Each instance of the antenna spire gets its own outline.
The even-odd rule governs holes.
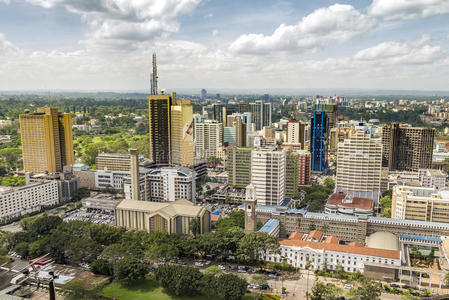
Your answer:
[[[157,73],[156,54],[154,51],[152,58],[152,71],[150,83],[151,83],[151,94],[154,95],[158,94],[158,89],[157,80],[158,78]]]

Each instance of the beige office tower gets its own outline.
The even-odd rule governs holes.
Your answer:
[[[130,155],[128,154],[112,153],[99,153],[96,159],[96,166],[97,170],[118,171],[125,171],[129,172],[130,170]]]
[[[219,152],[222,145],[222,136],[223,132],[222,128],[222,124],[212,120],[206,120],[204,121],[195,123],[195,134],[194,132],[195,140],[195,153],[196,157],[203,159],[213,156],[217,157],[219,156],[218,152]]]
[[[251,171],[252,183],[256,190],[256,197],[259,204],[276,206],[281,204],[285,197],[285,184],[286,162],[286,154],[285,150],[278,151],[273,148],[261,148],[252,151]]]
[[[370,133],[364,130],[357,130],[342,142],[338,144],[337,157],[338,165],[337,163],[336,192],[343,192],[349,195],[364,198],[370,198],[377,202],[380,192],[382,161],[382,144],[380,139],[371,138]]]
[[[175,100],[175,105],[171,106],[171,153],[172,165],[177,165],[185,167],[193,166],[194,162],[194,150],[193,127],[193,109],[190,100]]]
[[[130,155],[131,179],[131,188],[132,200],[136,201],[140,200],[140,175],[139,168],[138,155],[138,151],[135,149],[130,148],[129,151]]]
[[[74,163],[73,141],[72,130],[72,122],[70,113],[59,113],[56,108],[43,107],[38,109],[35,113],[24,114],[19,116],[22,146],[23,168],[25,172],[41,173],[46,172],[50,173],[62,171],[64,166]]]
[[[301,149],[304,149],[306,137],[305,139],[305,132],[306,124],[295,120],[295,119],[290,120],[292,121],[287,122],[287,136],[286,140],[288,144],[299,144],[301,145]]]
[[[235,118],[232,123],[234,128],[235,128],[235,146],[240,147],[246,147],[247,134],[246,129],[247,129],[247,125],[244,123],[243,122],[241,118]]]

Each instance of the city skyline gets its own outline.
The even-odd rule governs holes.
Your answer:
[[[182,0],[169,2],[160,0],[136,1],[100,1],[78,2],[47,0],[0,0],[0,60],[8,62],[0,65],[0,90],[148,90],[152,51],[158,52],[161,88],[182,88],[203,87],[212,89],[229,88],[242,89],[275,88],[341,88],[427,90],[447,90],[446,83],[449,67],[449,31],[444,29],[448,22],[449,4],[442,0],[389,1],[385,0],[343,1],[271,1],[253,2],[229,1],[224,4],[218,1]]]

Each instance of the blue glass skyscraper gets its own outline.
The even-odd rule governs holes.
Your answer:
[[[311,120],[310,146],[311,158],[311,170],[317,172],[324,172],[328,169],[327,152],[328,124],[328,119],[327,114],[324,110],[320,111],[315,109],[313,116]]]

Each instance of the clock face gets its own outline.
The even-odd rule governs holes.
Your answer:
[[[251,211],[248,211],[247,214],[249,218],[251,215]]]

